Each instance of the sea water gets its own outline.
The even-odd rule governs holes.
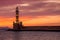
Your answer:
[[[60,40],[60,32],[51,32],[39,31],[21,31],[17,32],[11,31],[0,31],[0,40]]]

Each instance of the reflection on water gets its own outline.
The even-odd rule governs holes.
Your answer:
[[[60,32],[45,32],[33,31],[28,31],[18,32],[6,31],[0,31],[0,40],[60,40]]]
[[[19,36],[20,38],[20,33],[18,32],[14,32],[13,34],[13,38],[11,39],[16,40],[20,40]]]

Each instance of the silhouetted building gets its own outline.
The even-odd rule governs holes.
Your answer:
[[[16,22],[13,22],[13,29],[16,30],[21,30],[22,26],[22,22],[19,22],[19,10],[17,6],[16,9]]]

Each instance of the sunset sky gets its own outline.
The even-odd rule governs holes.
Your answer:
[[[12,27],[13,21],[15,21],[15,10],[18,5],[19,8],[19,15],[20,13],[19,17],[20,16],[19,20],[22,21],[24,26],[60,26],[60,0],[0,0],[0,27],[9,26],[7,27]]]

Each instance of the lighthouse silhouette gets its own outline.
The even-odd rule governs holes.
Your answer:
[[[16,10],[16,20],[17,21],[13,22],[13,29],[16,30],[21,30],[22,28],[22,22],[19,22],[19,10],[17,5]]]

